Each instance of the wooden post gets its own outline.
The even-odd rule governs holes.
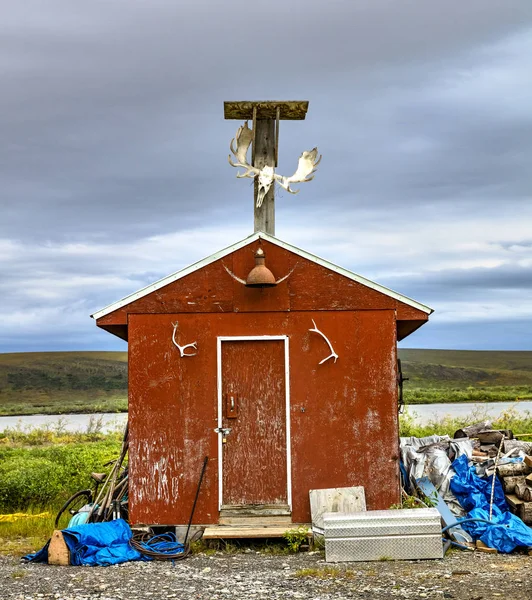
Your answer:
[[[257,119],[256,123],[254,155],[254,166],[260,169],[266,166],[275,166],[276,119]],[[275,236],[275,185],[272,184],[264,199],[261,207],[257,208],[258,181],[255,177],[254,186],[254,232],[261,231]]]
[[[261,169],[266,166],[277,167],[278,150],[279,120],[304,120],[308,109],[308,101],[294,100],[290,101],[224,101],[224,119],[253,120],[252,166]],[[261,207],[257,209],[258,182],[255,176],[254,191],[254,232],[262,231],[275,236],[275,216],[274,193],[275,183],[274,181],[264,199]]]

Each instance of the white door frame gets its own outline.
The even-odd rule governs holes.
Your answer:
[[[285,335],[265,335],[263,336],[217,336],[217,392],[218,428],[221,429],[223,425],[222,386],[222,343],[228,341],[264,341],[279,340],[284,341],[285,375],[286,427],[286,456],[287,478],[287,504],[292,510],[291,470],[290,406],[289,351],[289,338]],[[223,450],[222,433],[218,431],[218,463],[219,495],[219,509],[221,509],[223,501]]]

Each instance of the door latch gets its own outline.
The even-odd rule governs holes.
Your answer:
[[[222,435],[222,442],[224,445],[227,441],[227,435],[229,435],[231,431],[231,428],[227,428],[219,427],[214,429],[214,432]]]

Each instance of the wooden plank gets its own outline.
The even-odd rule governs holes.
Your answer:
[[[485,553],[496,554],[498,553],[497,549],[489,547],[480,540],[476,540],[476,549],[481,552]]]
[[[69,551],[64,540],[62,532],[58,530],[55,530],[52,535],[48,550],[48,563],[52,565],[65,566],[70,565],[70,558]]]
[[[307,527],[309,530],[309,537],[312,535],[310,529],[310,524],[291,524],[288,526],[241,527],[226,526],[222,525],[209,527],[206,528],[203,535],[203,539],[262,539],[278,537],[281,538],[288,530],[300,527]]]
[[[524,463],[528,466],[532,468],[532,456],[525,456],[524,459]]]
[[[259,169],[268,166],[275,167],[275,149],[276,121],[274,117],[273,119],[267,119],[257,120],[256,125],[254,149],[254,166]],[[255,176],[254,183],[254,232],[262,231],[275,236],[275,183],[273,182],[264,198],[260,207],[257,207],[257,199],[259,187],[259,178]]]
[[[528,486],[531,487],[532,487],[532,473],[525,477],[525,481]]]
[[[253,109],[256,108],[257,119],[275,119],[277,114],[277,109],[279,109],[279,118],[282,120],[304,120],[308,109],[309,101],[295,100],[291,101],[224,101],[224,119],[248,120],[253,118]]]
[[[220,516],[219,523],[221,525],[226,525],[236,527],[246,527],[269,526],[281,526],[289,528],[291,527],[291,516],[262,516],[240,517],[226,517]]]
[[[354,486],[347,488],[332,488],[312,490],[309,491],[311,510],[311,516],[314,527],[323,530],[324,526],[323,517],[324,513],[338,512],[343,513],[360,512],[366,510],[365,490],[363,486]]]
[[[290,516],[292,514],[288,504],[244,504],[238,505],[223,505],[220,510],[220,517],[249,518],[254,518]]]
[[[516,495],[512,494],[508,494],[505,496],[510,508],[517,510],[524,501],[518,498]]]

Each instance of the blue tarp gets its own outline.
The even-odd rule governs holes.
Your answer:
[[[512,552],[516,547],[532,547],[532,529],[516,516],[512,514],[509,510],[500,481],[495,477],[494,503],[491,520],[492,524],[477,522],[463,523],[462,527],[476,539],[480,539],[483,543],[504,553]],[[452,465],[456,475],[451,479],[450,487],[463,508],[468,511],[467,518],[476,518],[489,520],[489,510],[491,490],[493,479],[492,477],[481,479],[476,473],[475,466],[469,467],[467,457],[463,455],[455,460]]]
[[[70,553],[70,561],[71,565],[107,566],[128,561],[141,560],[152,560],[143,555],[129,545],[132,533],[128,523],[120,518],[110,522],[82,524],[63,530],[63,536]],[[24,560],[35,562],[48,562],[48,543],[39,552],[25,556]]]

